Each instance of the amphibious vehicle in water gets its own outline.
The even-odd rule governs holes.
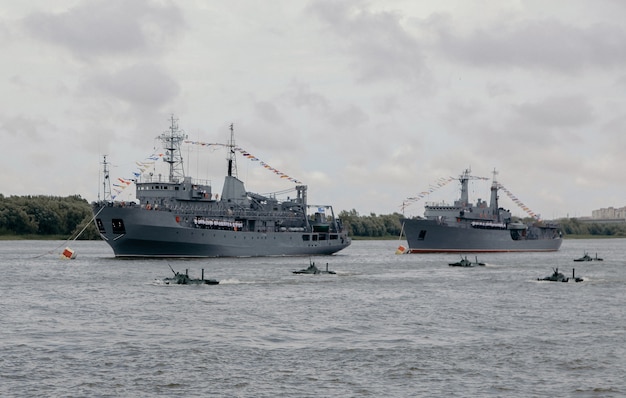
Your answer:
[[[464,267],[466,267],[485,266],[486,264],[478,261],[477,257],[476,257],[474,262],[473,263],[470,259],[469,261],[466,255],[465,257],[463,257],[458,261],[453,263],[449,263],[449,266]]]
[[[187,269],[184,274],[175,271],[170,265],[170,268],[174,274],[174,276],[169,278],[164,279],[165,284],[193,285],[203,285],[205,284],[210,285],[214,285],[219,284],[219,281],[215,279],[204,279],[204,269],[202,269],[202,274],[201,278],[190,278],[189,274]]]
[[[539,278],[536,280],[540,281],[561,282],[569,282],[570,280],[574,282],[583,282],[584,280],[583,278],[575,276],[575,269],[572,270],[572,277],[570,278],[565,276],[565,275],[558,271],[558,268],[554,268],[552,274],[543,278]]]
[[[105,158],[105,200],[93,203],[94,220],[102,238],[111,246],[116,257],[188,257],[326,255],[332,254],[349,246],[351,241],[339,218],[335,216],[331,205],[309,205],[307,198],[307,185],[295,185],[295,197],[280,201],[273,195],[267,196],[247,191],[242,181],[237,178],[235,163],[236,152],[247,153],[235,145],[232,124],[229,144],[220,145],[227,149],[227,171],[221,195],[214,194],[209,182],[192,179],[184,174],[181,146],[186,137],[178,128],[176,120],[172,116],[170,130],[159,136],[165,151],[163,159],[169,166],[169,175],[167,179],[148,174],[138,175],[135,181],[137,202],[112,201],[110,191],[107,198],[106,182],[110,181]]]
[[[300,270],[296,271],[293,271],[294,274],[311,274],[315,275],[324,274],[336,274],[336,272],[334,271],[329,271],[328,268],[328,263],[326,263],[326,268],[325,270],[321,270],[317,268],[314,262],[310,260],[310,266],[305,269]]]

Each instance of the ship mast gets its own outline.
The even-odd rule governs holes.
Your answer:
[[[469,202],[468,193],[468,181],[470,178],[471,169],[465,169],[461,176],[460,175],[459,180],[461,184],[461,189],[460,206],[465,207],[466,207]]]
[[[179,131],[177,121],[172,114],[171,119],[171,125],[168,131],[162,133],[159,137],[161,140],[166,153],[163,160],[169,164],[169,182],[178,182],[185,177],[182,154],[180,149],[182,141],[186,138],[184,132]]]
[[[455,202],[455,206],[466,207],[468,206],[469,202],[468,188],[468,184],[469,180],[486,180],[487,178],[480,177],[471,175],[471,168],[467,168],[469,169],[465,169],[458,179],[461,184],[461,195],[459,200]],[[495,173],[494,175],[494,181],[495,179]]]
[[[232,176],[237,177],[237,173],[236,158],[235,149],[234,130],[234,126],[231,122],[230,129],[230,139],[228,145],[229,150],[227,159],[228,163],[228,176]]]
[[[103,155],[103,188],[102,192],[104,201],[108,201],[112,200],[111,195],[111,188],[109,172],[107,160],[107,155]],[[98,201],[100,201],[100,192],[98,192]]]
[[[490,210],[491,208],[492,214],[493,216],[498,215],[498,184],[496,178],[496,177],[498,173],[494,167],[493,174],[493,179],[491,187]]]

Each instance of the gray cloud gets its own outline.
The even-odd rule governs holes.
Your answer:
[[[4,131],[11,136],[18,136],[22,138],[35,141],[40,140],[51,132],[57,132],[56,128],[47,120],[40,117],[29,117],[21,115],[6,118],[2,117],[0,123],[0,131]]]
[[[565,95],[563,96],[549,96],[538,99],[527,99],[520,102],[510,100],[494,103],[479,101],[451,101],[440,117],[446,122],[448,133],[456,143],[466,146],[468,159],[476,154],[488,153],[499,154],[488,159],[493,161],[501,157],[500,161],[511,161],[518,156],[527,163],[530,151],[535,158],[540,147],[549,152],[565,152],[588,145],[584,140],[586,126],[593,126],[597,117],[591,104],[583,96]],[[503,149],[507,155],[502,157]],[[492,116],[498,111],[498,117]]]
[[[164,5],[148,0],[127,1],[123,0],[97,0],[93,1],[80,2],[73,8],[61,13],[39,12],[32,13],[23,19],[23,25],[30,34],[40,39],[66,48],[79,57],[157,52],[172,38],[177,36],[184,24],[181,11],[168,1]]]
[[[112,96],[117,99],[137,106],[148,107],[160,107],[175,99],[180,90],[179,84],[174,80],[161,68],[155,65],[142,63],[115,72],[110,74],[100,74],[93,77],[87,82],[84,88],[86,93],[93,95],[92,88],[98,93]]]
[[[10,147],[33,149],[29,158],[14,150],[2,159],[2,167],[17,171],[0,174],[4,194],[31,194],[34,186],[40,192],[63,195],[77,193],[92,199],[98,188],[93,183],[102,153],[109,154],[118,176],[128,177],[129,168],[153,149],[153,137],[167,128],[170,113],[180,118],[180,126],[199,140],[222,142],[232,121],[240,144],[269,163],[310,184],[311,200],[335,204],[335,210],[352,209],[386,214],[442,176],[456,175],[470,165],[477,175],[488,176],[493,167],[500,171],[503,183],[543,215],[588,214],[596,207],[625,205],[608,198],[624,196],[618,173],[625,167],[622,151],[626,78],[624,60],[623,2],[604,0],[592,3],[581,1],[493,0],[482,3],[398,0],[294,1],[174,2],[167,0],[61,0],[32,4],[6,2],[0,22],[0,44],[7,62],[1,63],[3,106],[0,110],[0,131]],[[252,191],[285,183],[246,161],[240,163]],[[196,167],[197,177],[218,181],[224,166],[221,154],[216,167]],[[46,172],[59,178],[41,178],[41,164],[46,164]],[[453,192],[431,200],[451,200],[457,193]],[[67,170],[72,170],[72,185],[67,185]],[[76,169],[76,161],[92,166]],[[588,180],[602,188],[588,189]],[[408,214],[422,214],[417,208]]]
[[[367,3],[357,2],[351,2],[319,1],[312,4],[309,8],[330,30],[333,35],[345,46],[345,50],[353,57],[350,66],[357,75],[357,80],[361,82],[374,82],[382,80],[394,80],[406,83],[415,83],[421,81],[426,71],[421,47],[419,42],[406,31],[401,22],[401,15],[390,11],[373,12],[367,9]]]
[[[327,121],[333,128],[352,128],[360,125],[364,123],[368,120],[367,114],[357,106],[350,104],[351,105],[337,106],[331,103],[331,101],[321,94],[313,91],[308,85],[297,82],[293,82],[289,87],[287,92],[283,95],[292,107],[305,109],[317,118]]]
[[[438,27],[438,41],[443,52],[453,59],[479,67],[487,66],[524,67],[542,68],[563,71],[575,72],[587,67],[618,67],[626,64],[626,48],[623,44],[626,40],[626,30],[620,26],[612,25],[608,23],[597,23],[587,27],[570,25],[553,18],[531,19],[505,24],[498,22],[475,29],[469,35],[457,33],[446,22]]]
[[[592,122],[594,118],[593,109],[582,96],[565,96],[561,97],[550,97],[540,101],[534,102],[528,102],[515,106],[514,109],[520,119],[531,121],[535,124],[547,127],[581,127]]]
[[[272,102],[268,101],[259,101],[255,103],[256,115],[266,122],[272,124],[282,124],[284,120],[280,113],[278,109]]]

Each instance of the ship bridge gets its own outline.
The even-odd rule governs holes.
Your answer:
[[[155,203],[153,201],[167,201],[171,200],[190,201],[209,201],[218,199],[218,195],[213,195],[210,181],[204,180],[194,180],[190,177],[183,177],[182,182],[176,181],[165,181],[158,178],[155,179],[151,178],[145,179],[136,183],[136,195],[141,204]]]

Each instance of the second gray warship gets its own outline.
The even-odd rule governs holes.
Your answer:
[[[461,184],[461,196],[453,205],[433,204],[426,204],[424,218],[403,219],[403,229],[408,244],[407,253],[448,252],[514,252],[537,251],[558,251],[563,241],[558,225],[539,221],[524,223],[512,220],[511,213],[498,205],[498,193],[499,185],[495,177],[495,170],[491,190],[490,204],[479,199],[475,205],[469,202],[468,193],[468,182],[472,177],[469,170],[465,170],[458,179]]]
[[[296,197],[280,201],[274,196],[265,196],[247,191],[234,170],[236,150],[232,125],[230,143],[223,145],[228,149],[227,170],[221,196],[213,194],[211,185],[207,181],[194,180],[184,174],[183,161],[180,148],[186,136],[178,128],[176,120],[172,116],[170,130],[159,136],[165,151],[163,160],[169,164],[169,178],[163,179],[148,175],[141,175],[136,180],[136,197],[139,203],[114,201],[109,198],[93,203],[94,220],[102,238],[111,246],[116,257],[215,257],[317,255],[329,255],[348,247],[351,241],[339,218],[335,216],[331,205],[311,205],[307,203],[307,185],[295,185]],[[105,184],[109,179],[105,160]]]

